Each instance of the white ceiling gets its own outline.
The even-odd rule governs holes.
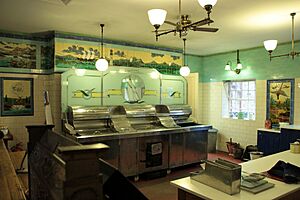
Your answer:
[[[183,44],[179,37],[172,34],[165,35],[160,37],[158,42],[156,42],[152,27],[147,16],[147,10],[154,8],[162,8],[168,11],[167,21],[176,21],[178,17],[178,0],[71,0],[68,5],[63,4],[61,0],[0,0],[0,29],[2,30],[32,33],[53,30],[91,35],[99,37],[100,28],[99,24],[104,22],[104,38],[165,47],[178,48],[182,48]],[[219,28],[218,33],[197,32],[189,31],[187,38],[187,53],[201,55],[205,55],[254,47],[261,46],[263,41],[267,39],[277,39],[279,43],[291,41],[291,21],[290,12],[297,12],[295,19],[296,28],[295,35],[295,40],[300,40],[300,33],[299,29],[300,19],[300,0],[218,0],[212,11],[211,17],[215,22],[210,26]],[[197,0],[182,0],[182,14],[190,14],[192,21],[197,21],[206,17],[206,11],[199,5]],[[160,29],[167,29],[171,27],[165,23]]]

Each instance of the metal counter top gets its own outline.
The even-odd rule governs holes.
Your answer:
[[[187,134],[192,131],[196,131],[207,130],[213,127],[210,125],[197,125],[195,126],[184,127],[174,128],[165,128],[149,130],[141,130],[133,132],[125,133],[109,133],[90,135],[78,136],[74,136],[78,142],[83,143],[100,142],[105,140],[122,139],[131,138],[142,137],[153,136],[169,134],[176,133],[185,133]]]

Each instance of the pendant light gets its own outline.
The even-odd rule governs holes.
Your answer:
[[[282,57],[287,57],[291,56],[293,60],[295,57],[300,55],[300,52],[296,52],[295,49],[295,40],[294,36],[295,34],[295,27],[294,18],[296,14],[297,13],[290,13],[290,15],[292,18],[292,49],[290,53],[283,54],[279,55],[272,55],[272,52],[276,49],[277,45],[277,40],[268,40],[264,41],[264,45],[265,49],[269,52],[270,61],[273,59],[271,58]]]
[[[186,38],[183,38],[184,47],[183,50],[183,65],[180,69],[180,75],[183,76],[188,76],[190,74],[190,70],[186,63]]]
[[[108,62],[103,56],[103,30],[104,24],[100,24],[101,30],[101,53],[100,58],[96,61],[95,65],[97,70],[103,72],[107,70],[108,68]]]

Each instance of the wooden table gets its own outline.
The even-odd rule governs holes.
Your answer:
[[[190,179],[190,177],[186,177],[184,178],[171,181],[171,185],[172,185],[178,188],[178,200],[189,200],[210,199],[233,200],[247,200],[260,199],[264,200],[275,199],[282,199],[286,200],[299,199],[300,195],[300,184],[287,184],[273,179],[265,178],[270,182],[275,184],[275,187],[265,191],[257,194],[253,194],[242,190],[239,194],[233,195],[229,195],[197,181]],[[289,150],[254,160],[249,161],[241,164],[243,169],[241,170],[249,173],[260,172],[264,172],[268,170],[275,165],[276,161],[280,160],[291,163],[300,167],[300,154],[296,154],[292,153]]]
[[[10,158],[7,150],[2,139],[0,139],[0,199],[11,200],[24,200],[26,199],[20,183],[15,171],[15,169]]]

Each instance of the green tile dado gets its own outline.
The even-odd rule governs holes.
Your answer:
[[[238,75],[231,71],[224,71],[225,64],[230,60],[232,62],[233,66],[236,65],[236,51],[212,55],[204,56],[201,57],[199,56],[190,55],[187,61],[190,67],[192,72],[199,72],[199,82],[219,82],[225,80],[253,79],[259,80],[278,79],[300,77],[300,55],[294,59],[287,57],[273,58],[271,63],[269,59],[268,53],[263,47],[251,48],[253,49],[240,50],[240,60],[243,64],[243,68],[240,74]],[[291,42],[282,44],[277,47],[273,54],[275,55],[284,54],[291,52]],[[300,43],[298,40],[295,44],[296,51],[300,51]]]

